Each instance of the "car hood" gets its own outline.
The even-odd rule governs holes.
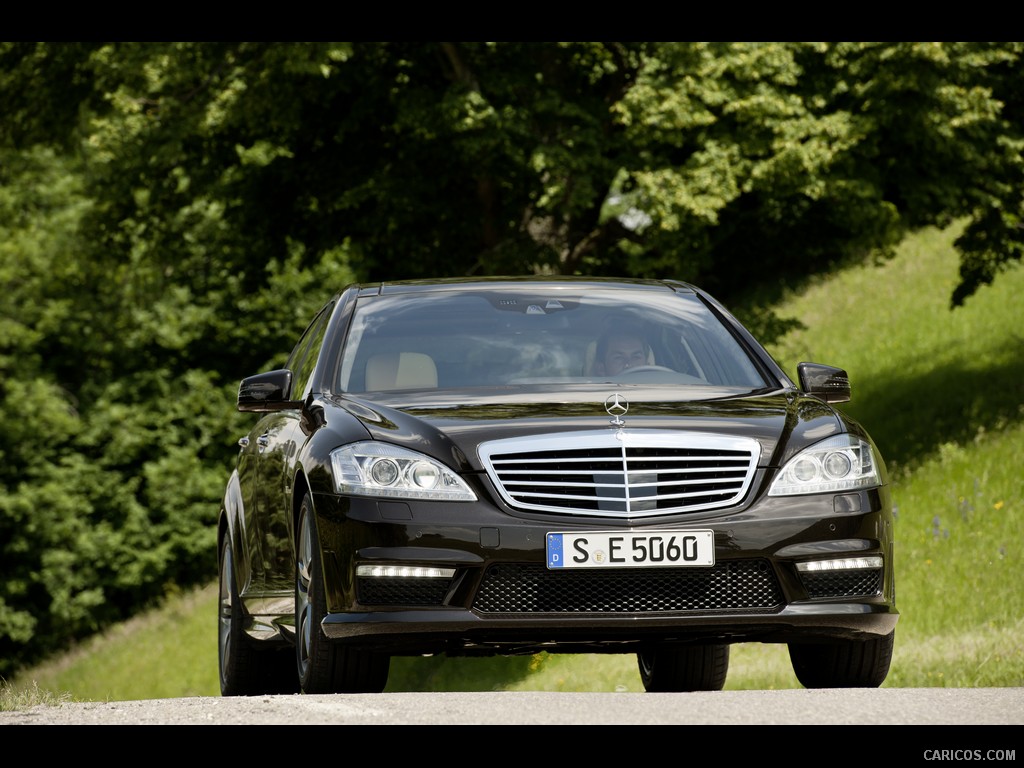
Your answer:
[[[340,408],[361,421],[373,439],[397,444],[428,454],[462,470],[480,471],[482,467],[476,446],[484,442],[498,439],[589,430],[669,430],[752,438],[760,442],[760,467],[779,466],[802,448],[835,434],[848,431],[849,424],[838,411],[817,398],[805,396],[790,390],[761,394],[696,400],[660,391],[621,391],[605,389],[568,395],[561,390],[556,397],[535,392],[469,399],[435,397],[418,403],[392,396],[371,400],[348,396],[329,397],[330,406]],[[620,417],[625,426],[615,426],[604,402],[618,391],[629,407]]]

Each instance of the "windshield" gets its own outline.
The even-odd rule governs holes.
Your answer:
[[[340,390],[355,393],[423,388],[451,389],[612,382],[678,386],[683,385],[748,390],[770,387],[740,344],[694,294],[592,289],[578,294],[525,288],[517,289],[401,294],[360,298],[355,309],[337,379]]]

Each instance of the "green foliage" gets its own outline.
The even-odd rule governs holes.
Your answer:
[[[187,282],[195,295],[221,289],[230,274],[245,293],[265,286],[264,265],[284,252],[288,241],[303,244],[309,264],[346,242],[360,255],[353,269],[358,279],[543,271],[674,276],[699,282],[726,299],[765,281],[793,280],[894,245],[906,230],[970,217],[958,303],[1020,253],[1021,147],[1020,43],[191,43],[5,44],[0,59],[10,62],[0,104],[19,117],[0,137],[22,146],[65,138],[24,108],[40,81],[74,72],[70,96],[81,100],[81,148],[89,160],[90,197],[103,201],[88,223],[97,254],[150,260],[164,269],[132,277],[137,295],[155,295],[169,283]],[[223,309],[239,296],[231,290],[216,307]],[[624,204],[630,216],[606,215]],[[80,91],[91,78],[94,92]]]
[[[812,323],[779,315],[776,302],[811,278],[869,258],[890,259],[908,231],[958,222],[959,276],[939,284],[921,279],[934,300],[970,309],[968,298],[1021,259],[1023,43],[586,42],[534,43],[0,42],[0,430],[0,676],[67,645],[176,591],[207,580],[215,567],[213,519],[245,419],[233,409],[239,378],[280,364],[311,315],[333,292],[356,280],[536,272],[682,278],[709,288],[766,340],[782,339]],[[905,374],[921,375],[965,399],[987,429],[1014,417],[1012,385],[1000,399],[977,400],[981,371],[960,356],[937,372],[902,361],[877,379],[901,396],[887,441],[897,464],[907,462],[926,444],[928,419],[955,429],[952,416],[921,404]],[[876,423],[886,394],[868,382],[855,412]],[[1001,358],[1003,374],[1019,379],[1018,358]]]
[[[36,685],[21,689],[13,686],[0,679],[0,711],[16,711],[30,708],[37,705],[56,706],[75,701],[69,694],[56,695],[49,691],[41,689]]]
[[[1019,113],[1020,87],[1008,77],[1021,69],[1019,44],[941,43],[666,43],[647,62],[636,83],[616,107],[643,164],[631,170],[627,192],[649,217],[650,240],[666,244],[643,252],[629,265],[635,271],[653,275],[677,272],[728,300],[742,290],[774,283],[779,289],[872,252],[889,253],[905,232],[928,224],[944,226],[956,217],[973,217],[972,228],[988,234],[989,240],[963,238],[965,278],[953,297],[956,304],[975,290],[985,269],[970,270],[972,264],[998,265],[1020,257],[1020,232],[1009,233],[1021,210],[1021,133],[1012,116]],[[1002,211],[998,222],[988,211]]]

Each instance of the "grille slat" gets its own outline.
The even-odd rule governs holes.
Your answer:
[[[480,457],[488,473],[506,502],[513,507],[553,512],[624,517],[636,517],[719,508],[740,503],[750,486],[760,455],[760,444],[753,439],[692,432],[653,430],[608,430],[520,437],[481,444]]]

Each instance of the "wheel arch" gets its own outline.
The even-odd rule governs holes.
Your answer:
[[[292,540],[293,554],[297,554],[298,543],[297,540],[298,533],[299,513],[303,500],[307,494],[310,494],[312,502],[311,486],[305,473],[300,467],[293,478],[290,514],[291,519],[290,523],[292,534]]]
[[[226,538],[230,541],[233,555],[233,576],[238,594],[243,594],[252,577],[251,559],[248,550],[244,545],[245,538],[244,534],[245,522],[242,495],[237,469],[231,475],[227,484],[218,519],[217,546],[218,561],[222,555],[224,542]],[[222,565],[219,561],[218,566]]]

